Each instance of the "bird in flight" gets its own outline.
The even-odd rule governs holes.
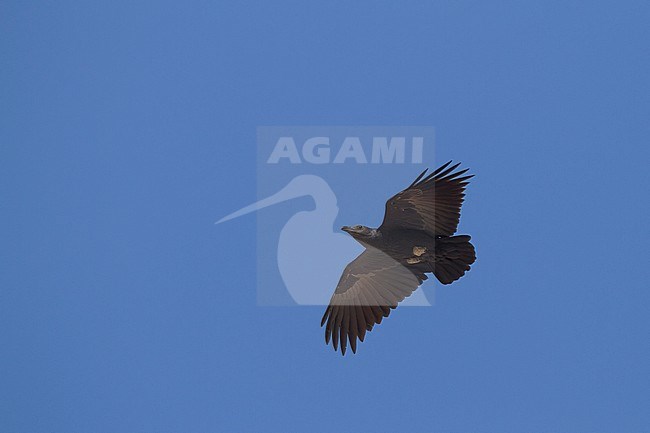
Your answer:
[[[337,350],[340,344],[342,356],[346,353],[348,342],[352,351],[356,353],[357,339],[363,341],[366,333],[379,323],[403,300],[412,294],[427,277],[426,273],[432,273],[443,284],[450,284],[465,274],[476,259],[475,250],[468,235],[455,235],[468,181],[474,175],[464,175],[469,169],[455,171],[460,164],[450,166],[451,160],[427,176],[427,169],[419,175],[411,185],[386,201],[384,220],[381,225],[375,229],[360,225],[341,227],[366,248],[361,254],[346,266],[322,319],[321,326],[325,325],[325,342]]]

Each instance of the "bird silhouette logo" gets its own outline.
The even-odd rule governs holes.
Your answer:
[[[218,224],[298,198],[308,196],[314,201],[314,210],[301,210],[289,218],[280,231],[277,248],[277,263],[279,272],[286,289],[297,305],[329,305],[332,287],[336,287],[342,269],[363,251],[363,247],[351,237],[335,229],[334,223],[339,211],[336,195],[328,183],[320,176],[308,174],[294,177],[289,183],[276,193],[238,210],[220,219]],[[431,303],[423,291],[419,290],[401,304],[405,306],[430,306]]]

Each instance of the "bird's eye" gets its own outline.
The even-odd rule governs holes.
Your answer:
[[[359,225],[357,225],[353,227],[355,228],[353,229],[357,230],[361,229],[361,226]]]

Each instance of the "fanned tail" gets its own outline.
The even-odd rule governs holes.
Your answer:
[[[474,247],[470,242],[471,237],[467,235],[451,236],[436,240],[436,249],[435,260],[432,264],[432,270],[437,279],[443,284],[449,284],[457,280],[470,270],[470,265],[474,263],[476,259],[476,255]]]

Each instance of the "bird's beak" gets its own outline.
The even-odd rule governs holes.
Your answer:
[[[214,224],[218,224],[264,208],[276,204],[298,197],[303,194],[297,194],[286,187],[278,192],[266,198],[260,200],[222,218]]]
[[[349,233],[351,229],[349,226],[345,226],[341,227],[341,230]]]

